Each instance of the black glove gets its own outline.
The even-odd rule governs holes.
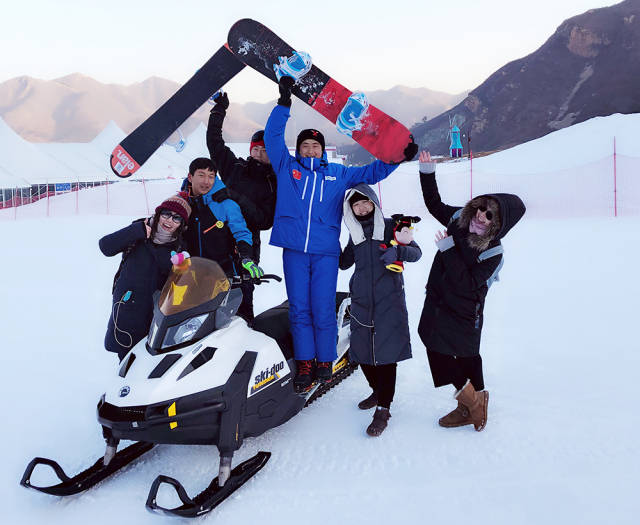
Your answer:
[[[221,202],[223,201],[231,198],[228,187],[224,187],[212,195],[211,194],[211,199],[216,202]]]
[[[280,79],[278,84],[279,86],[280,97],[277,102],[279,104],[287,107],[291,107],[292,100],[291,102],[292,89],[295,83],[295,79],[289,76],[282,76]]]
[[[226,92],[222,92],[214,101],[214,108],[210,111],[215,111],[224,112],[228,109],[229,105],[229,101],[228,96]]]
[[[253,250],[252,246],[245,241],[240,241],[236,242],[237,250],[241,260],[244,259],[253,259]]]
[[[410,142],[404,150],[404,161],[411,161],[415,156],[418,152],[419,148],[418,144],[415,143],[413,135],[410,135]]]

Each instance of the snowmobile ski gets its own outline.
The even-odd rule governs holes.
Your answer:
[[[167,476],[161,475],[155,479],[150,489],[146,504],[146,508],[150,511],[173,516],[188,517],[196,517],[211,511],[251,478],[265,465],[271,456],[270,452],[259,451],[256,455],[233,468],[230,477],[222,487],[219,486],[217,475],[207,488],[193,498],[190,498],[181,483],[175,479]],[[172,485],[183,504],[173,509],[165,508],[157,504],[157,495],[159,488],[162,483]]]
[[[56,461],[46,458],[36,457],[27,466],[20,483],[23,487],[32,489],[52,495],[61,496],[67,496],[79,493],[95,485],[135,460],[153,448],[154,444],[146,442],[137,442],[116,453],[112,460],[105,467],[102,456],[94,465],[72,477],[68,476]],[[30,479],[35,467],[40,464],[50,466],[62,483],[45,487],[39,487],[31,484]]]

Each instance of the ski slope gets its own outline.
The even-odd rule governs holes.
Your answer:
[[[505,266],[487,298],[482,348],[486,385],[491,394],[487,428],[479,434],[470,427],[442,430],[436,421],[455,406],[452,387],[433,389],[424,349],[416,332],[428,273],[436,248],[432,238],[439,227],[421,204],[416,162],[403,165],[381,185],[384,213],[405,212],[423,216],[415,236],[424,253],[420,262],[406,265],[405,280],[414,358],[399,365],[397,388],[388,429],[377,439],[364,434],[373,412],[357,410],[356,403],[370,393],[360,371],[287,423],[256,438],[248,439],[235,457],[235,464],[264,449],[274,454],[263,470],[220,507],[198,521],[229,524],[421,523],[536,524],[637,524],[640,457],[637,444],[640,416],[635,395],[640,358],[636,306],[640,292],[637,270],[640,253],[640,192],[618,219],[588,203],[600,198],[590,186],[575,185],[581,170],[565,178],[548,175],[580,167],[584,159],[577,153],[572,164],[556,153],[582,144],[579,125],[505,152],[474,161],[474,170],[493,174],[477,181],[490,187],[499,176],[511,173],[513,179],[500,179],[501,191],[516,191],[526,203],[544,201],[544,186],[574,197],[571,215],[548,206],[526,215],[504,240]],[[214,446],[160,446],[116,476],[79,496],[61,499],[25,490],[17,484],[28,461],[37,455],[56,459],[69,474],[86,468],[105,451],[100,429],[95,419],[95,408],[107,378],[116,372],[116,356],[103,350],[102,341],[111,303],[110,290],[118,259],[101,256],[96,241],[136,217],[92,215],[0,221],[4,247],[0,307],[3,364],[0,379],[4,429],[0,442],[5,458],[0,487],[4,497],[3,522],[62,524],[158,523],[167,519],[147,512],[144,506],[149,487],[158,473],[178,478],[192,495],[203,489],[217,472],[218,456]],[[438,177],[444,202],[463,205],[469,191],[461,163],[439,166]],[[255,298],[257,313],[285,299],[284,283],[257,287]],[[282,274],[280,250],[270,246],[264,232],[262,265],[267,272]],[[115,184],[111,195],[124,209],[140,207],[139,195]],[[173,179],[154,189],[152,208],[181,182]],[[610,135],[591,120],[584,136]],[[54,481],[45,470],[32,477],[34,484]],[[160,492],[165,507],[177,502],[169,491]],[[346,289],[350,273],[341,271],[339,289]],[[629,144],[625,155],[640,157],[640,148]],[[627,131],[638,133],[638,115]],[[527,167],[547,166],[544,172]]]

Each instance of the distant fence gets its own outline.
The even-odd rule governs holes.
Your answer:
[[[126,215],[146,216],[151,214],[157,204],[178,190],[182,181],[176,179],[158,180],[128,179],[126,180],[108,180],[83,183],[79,182],[33,185],[29,187],[0,190],[3,205],[0,209],[0,220],[27,218],[56,217],[79,215]]]
[[[537,173],[492,173],[478,168],[482,163],[472,164],[469,160],[438,165],[438,186],[444,202],[454,205],[462,205],[473,195],[498,192],[517,193],[526,203],[528,217],[570,217],[591,216],[610,217],[640,216],[640,158],[615,153],[599,160],[575,167]],[[182,179],[147,180],[131,178],[129,179],[32,185],[28,187],[1,190],[0,221],[22,218],[80,215],[112,215],[149,216],[157,204],[179,189]],[[386,214],[400,212],[421,215],[425,214],[416,163],[401,165],[398,171],[378,186]]]
[[[478,167],[483,163],[472,163],[467,160],[437,165],[438,187],[444,203],[452,205],[462,205],[475,195],[491,193],[517,193],[527,205],[527,217],[549,218],[598,216],[603,217],[640,217],[640,157],[616,154],[575,167],[535,173],[495,173]],[[403,172],[405,191],[399,192],[391,187],[399,182],[399,176],[393,175],[380,184],[380,192],[385,214],[401,212],[425,216],[425,208],[415,165],[403,165],[397,170]]]
[[[89,182],[69,182],[45,184],[38,184],[22,187],[0,189],[0,209],[9,208],[30,204],[42,199],[62,194],[112,183],[116,181],[91,181]]]

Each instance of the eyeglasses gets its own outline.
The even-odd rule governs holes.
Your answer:
[[[183,223],[183,218],[179,215],[171,212],[169,211],[161,211],[160,216],[161,217],[167,219],[171,219],[174,223],[179,224]]]
[[[486,206],[481,205],[481,206],[478,207],[478,210],[484,213],[487,220],[491,221],[493,218],[493,213],[489,210],[488,210]]]

